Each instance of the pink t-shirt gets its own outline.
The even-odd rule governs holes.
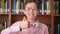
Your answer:
[[[21,21],[19,21],[15,23],[11,26],[6,29],[2,30],[1,34],[48,34],[48,29],[46,25],[41,23],[40,24],[39,28],[35,28],[32,26],[28,28],[22,29],[20,29],[20,25]],[[36,22],[38,22],[37,20]]]

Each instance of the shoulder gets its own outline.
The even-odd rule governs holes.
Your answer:
[[[42,23],[40,23],[40,27],[43,29],[48,29],[47,25]]]
[[[46,24],[40,23],[41,30],[46,34],[49,34],[48,28]]]
[[[42,23],[40,23],[41,26],[46,27],[47,27],[47,25]]]

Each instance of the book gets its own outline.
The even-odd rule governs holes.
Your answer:
[[[0,0],[0,7],[1,9],[2,0]]]
[[[59,2],[59,9],[60,9],[60,0]],[[60,14],[60,10],[59,10],[59,14]]]
[[[17,0],[16,5],[16,14],[19,14],[19,9],[20,5],[19,7],[20,3],[20,0]]]
[[[0,0],[1,1],[0,4],[0,14],[8,13],[8,0],[4,1],[6,0]]]
[[[6,0],[5,3],[5,10],[4,10],[6,14],[7,14],[9,10],[9,6],[8,3],[9,5],[8,0]]]
[[[5,23],[0,24],[0,32],[4,29],[8,28],[7,27],[7,22],[3,22]]]
[[[54,14],[59,14],[59,1],[54,1]]]
[[[42,3],[40,3],[40,14],[42,14]]]
[[[20,8],[19,13],[23,13],[23,7],[24,3],[21,1],[20,0],[20,4],[19,7],[20,5],[19,10]]]
[[[0,33],[3,29],[3,27],[1,23],[0,26]]]
[[[51,5],[51,0],[47,0],[49,1],[46,1],[46,12],[44,13],[49,14],[51,13],[51,7],[50,9]]]
[[[0,15],[2,11],[2,0],[0,0]]]
[[[5,29],[7,28],[7,22],[4,22],[2,25],[4,30]]]
[[[55,24],[54,27],[54,34],[60,34],[60,24]]]
[[[44,14],[44,0],[42,0],[42,14]]]
[[[37,4],[38,8],[37,6],[38,10],[38,14],[40,14],[40,3],[41,5],[40,0],[36,0]]]
[[[44,13],[45,15],[47,10],[46,9],[47,5],[47,1],[44,1]]]
[[[21,5],[20,9],[23,9],[23,3],[24,2],[20,1],[20,7]]]
[[[16,13],[16,0],[12,0],[12,13]]]
[[[5,13],[4,8],[4,0],[2,0],[2,9],[1,14],[4,14]]]

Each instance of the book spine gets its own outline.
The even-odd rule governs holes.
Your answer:
[[[59,14],[59,1],[54,1],[54,14]]]
[[[44,14],[44,0],[42,0],[42,14]]]
[[[1,11],[2,14],[5,13],[4,10],[4,0],[2,0],[2,13]]]
[[[56,7],[56,14],[59,14],[59,1],[56,1],[57,6]]]
[[[55,6],[57,6],[55,4],[57,3],[54,1],[54,14],[56,14]]]
[[[44,14],[46,14],[46,6],[47,2],[45,0],[44,2]]]
[[[40,3],[41,5],[40,0],[36,0],[38,4],[38,14],[40,14],[40,8],[41,6],[40,7]]]
[[[20,0],[17,0],[16,7],[16,14],[20,13],[19,12],[19,6]]]
[[[59,30],[60,24],[58,24],[58,34],[59,34]]]
[[[23,11],[23,2],[20,1],[20,13],[24,12]]]
[[[1,23],[0,26],[0,33],[3,29],[3,27]]]
[[[21,9],[23,9],[23,2],[21,2]]]
[[[59,2],[59,9],[60,9],[60,0]],[[59,10],[59,14],[60,14],[60,10]]]
[[[16,13],[16,0],[13,0],[12,5],[12,13]]]
[[[51,3],[50,0],[48,0],[47,3],[46,7],[47,5],[46,10],[47,8],[46,14],[50,14],[50,9],[51,5],[50,7]]]
[[[5,21],[4,25],[4,29],[8,28],[7,27],[7,23]]]
[[[0,0],[0,15],[2,11],[2,0]]]
[[[41,15],[42,13],[42,3],[40,3],[40,11],[39,9]]]
[[[8,0],[6,0],[6,8],[5,6],[6,10],[5,13],[8,13]]]
[[[55,26],[54,24],[54,34],[60,34],[60,24],[56,24]]]

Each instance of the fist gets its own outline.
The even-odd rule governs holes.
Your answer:
[[[20,24],[20,27],[23,28],[28,28],[28,22],[25,17],[24,17]]]

